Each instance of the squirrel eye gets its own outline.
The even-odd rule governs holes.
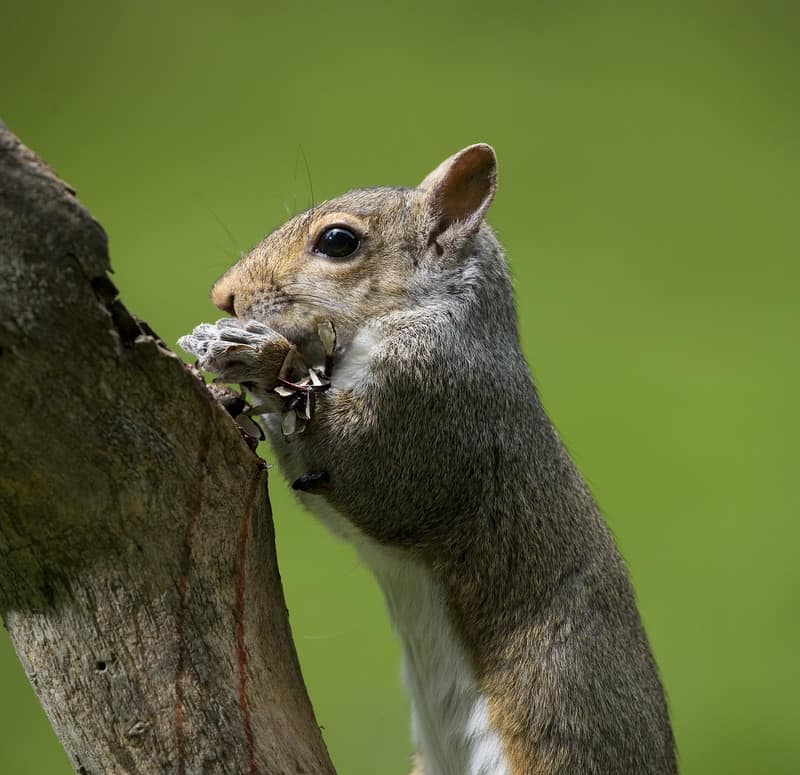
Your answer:
[[[319,253],[331,258],[344,258],[353,254],[359,246],[360,241],[357,235],[349,229],[339,226],[334,226],[323,231],[316,243],[315,250]]]

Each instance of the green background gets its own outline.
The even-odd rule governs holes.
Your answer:
[[[506,246],[515,281],[523,343],[547,408],[590,483],[627,559],[668,694],[684,774],[800,772],[798,497],[798,238],[800,190],[800,14],[790,2],[552,2],[340,3],[302,2],[156,3],[4,3],[0,17],[0,116],[68,181],[107,230],[122,299],[169,341],[217,315],[206,300],[210,283],[244,250],[310,200],[305,155],[317,200],[362,184],[414,184],[440,160],[470,142],[488,140],[499,154],[500,188],[489,218]],[[295,505],[276,472],[271,481],[280,562],[301,664],[328,744],[341,775],[399,775],[407,771],[407,709],[399,679],[398,654],[375,586],[350,551]],[[4,635],[0,642],[0,772],[64,774],[70,770]]]

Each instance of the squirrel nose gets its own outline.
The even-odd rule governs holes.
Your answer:
[[[212,299],[213,303],[221,310],[235,317],[235,294],[231,293],[220,299]]]
[[[223,276],[213,287],[210,294],[212,303],[218,308],[232,316],[236,316],[235,307],[236,294],[231,287],[232,283]]]

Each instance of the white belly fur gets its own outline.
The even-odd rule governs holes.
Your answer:
[[[412,713],[412,737],[422,756],[425,775],[507,775],[508,771],[498,733],[490,727],[487,699],[478,689],[466,655],[447,613],[441,588],[427,569],[393,551],[361,537],[357,542],[358,551],[375,575],[384,593],[389,614],[403,649],[403,678],[411,699]]]

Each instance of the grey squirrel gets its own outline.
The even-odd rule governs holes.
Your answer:
[[[476,143],[444,161],[415,188],[375,188],[351,191],[295,217],[266,237],[214,284],[211,301],[234,318],[199,326],[180,343],[198,356],[202,368],[249,388],[264,415],[274,454],[303,504],[354,545],[379,582],[402,649],[404,678],[411,700],[416,775],[524,775],[677,773],[674,743],[664,695],[622,559],[590,493],[542,408],[519,344],[513,295],[502,248],[484,217],[496,191],[496,156],[491,146]]]

